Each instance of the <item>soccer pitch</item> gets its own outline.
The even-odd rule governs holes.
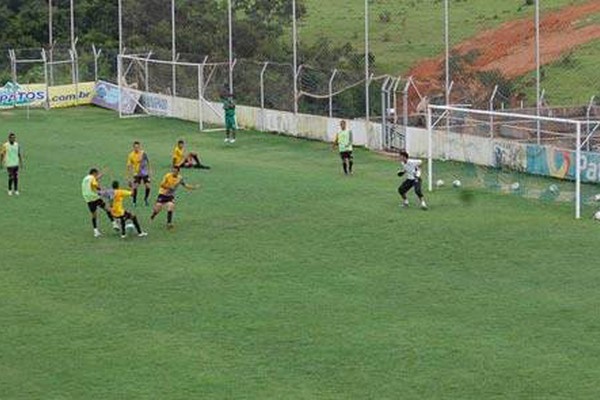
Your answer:
[[[595,398],[600,367],[597,359],[600,296],[597,245],[600,226],[590,220],[574,221],[572,205],[547,203],[511,196],[477,192],[471,202],[463,203],[456,190],[448,188],[429,196],[430,211],[420,211],[411,192],[412,209],[400,210],[395,163],[369,151],[356,151],[355,177],[342,177],[339,159],[327,144],[256,132],[241,132],[235,146],[225,146],[220,133],[198,134],[195,124],[156,118],[119,120],[115,113],[92,108],[32,112],[28,121],[24,111],[0,112],[3,141],[9,129],[15,131],[25,155],[20,198],[5,195],[6,173],[1,174],[0,211],[0,399],[400,399]],[[197,192],[179,192],[173,232],[165,229],[165,213],[149,224],[150,209],[142,206],[135,210],[149,237],[122,240],[112,233],[104,215],[98,215],[104,237],[93,239],[88,210],[80,194],[80,182],[91,166],[109,167],[104,186],[114,177],[124,183],[126,157],[134,140],[141,140],[154,168],[152,200],[159,180],[168,169],[172,147],[181,136],[214,168],[209,171],[184,171],[185,180],[202,185]]]

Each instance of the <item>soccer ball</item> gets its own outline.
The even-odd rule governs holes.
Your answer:
[[[445,182],[444,181],[440,179],[441,180],[437,180],[436,182],[436,186],[438,187],[440,187],[444,186]]]
[[[600,202],[600,194],[596,194],[594,197],[594,201],[599,202]]]
[[[557,185],[556,184],[552,184],[549,188],[549,190],[550,192],[555,194],[559,193],[559,189]]]
[[[462,185],[461,181],[457,179],[452,182],[453,187],[458,188],[460,188]]]
[[[520,184],[519,182],[515,182],[511,184],[511,189],[514,191],[516,191],[520,189]]]
[[[600,221],[600,211],[598,211],[593,215],[593,219],[597,221]]]
[[[128,221],[125,227],[127,233],[130,233],[134,231],[135,229],[135,225],[130,221]]]

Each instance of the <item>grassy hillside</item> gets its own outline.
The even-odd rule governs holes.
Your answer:
[[[403,73],[418,60],[440,54],[444,47],[444,9],[442,0],[370,0],[370,44],[376,59],[376,71],[396,74]],[[364,2],[360,0],[332,0],[328,1],[314,0],[306,0],[308,14],[302,24],[300,34],[302,40],[311,42],[320,36],[328,36],[338,43],[350,42],[357,48],[364,49]],[[452,43],[455,44],[485,29],[493,28],[504,22],[533,15],[534,10],[533,6],[525,6],[525,0],[504,0],[500,1],[480,0],[450,1],[450,34]],[[585,2],[581,0],[543,0],[543,11],[555,9],[570,4],[577,4]]]

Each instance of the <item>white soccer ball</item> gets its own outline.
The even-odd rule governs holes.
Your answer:
[[[600,194],[596,194],[594,197],[594,201],[599,202],[600,202]]]
[[[593,219],[597,221],[600,221],[600,211],[598,211],[593,215]]]
[[[555,194],[559,192],[559,189],[557,185],[555,184],[551,184],[549,188],[550,192]]]
[[[437,187],[441,187],[444,186],[445,182],[442,180],[440,179],[436,181],[436,185]]]
[[[515,182],[511,184],[511,189],[514,191],[516,191],[520,189],[520,184],[519,182]]]
[[[462,185],[461,181],[457,179],[452,182],[453,187],[458,188],[460,188]]]
[[[125,228],[127,233],[130,233],[134,231],[135,229],[135,225],[130,221],[126,224]]]

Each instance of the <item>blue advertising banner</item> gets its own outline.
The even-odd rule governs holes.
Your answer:
[[[119,111],[119,87],[114,84],[102,81],[100,81],[96,84],[95,91],[95,95],[92,100],[92,104],[105,108],[117,111]],[[122,110],[123,114],[129,115],[134,113],[138,102],[140,98],[140,94],[136,91],[124,89],[122,97],[123,105]]]
[[[568,150],[559,149],[549,146],[527,145],[527,172],[532,174],[548,176],[560,179],[575,180],[576,176],[576,152]],[[595,183],[600,182],[600,153],[590,152],[581,152],[581,172],[580,177],[582,182]]]

